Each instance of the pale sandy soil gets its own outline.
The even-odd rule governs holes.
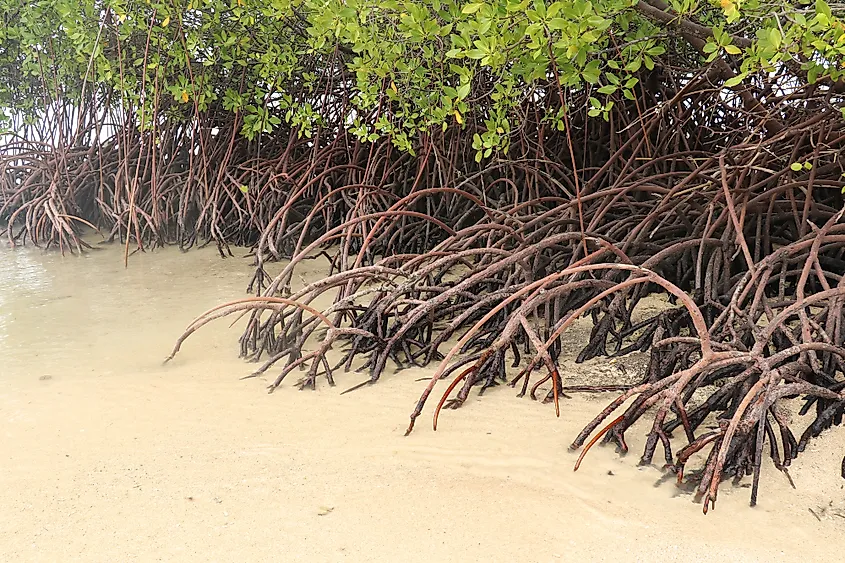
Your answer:
[[[715,511],[707,516],[670,482],[658,485],[660,470],[636,467],[644,431],[630,433],[632,454],[622,459],[609,448],[596,448],[576,474],[568,445],[581,427],[613,396],[575,397],[562,403],[562,416],[556,420],[552,407],[517,398],[508,387],[471,400],[461,411],[446,411],[435,434],[426,415],[410,437],[402,437],[410,411],[430,370],[404,371],[371,387],[340,397],[340,390],[361,380],[361,374],[342,375],[337,390],[323,384],[317,392],[298,392],[287,385],[271,396],[264,393],[262,380],[238,380],[252,368],[236,358],[237,331],[220,321],[188,341],[172,365],[160,365],[182,328],[202,310],[241,295],[250,273],[242,260],[220,260],[213,249],[181,254],[172,249],[134,258],[128,271],[123,270],[119,251],[112,249],[79,259],[44,256],[36,251],[0,253],[0,561],[388,561],[392,562],[485,561],[712,561],[841,561],[841,540],[845,531],[845,501],[839,469],[845,433],[836,430],[812,445],[791,469],[796,491],[769,465],[765,468],[759,507],[748,508],[749,489],[724,484]]]

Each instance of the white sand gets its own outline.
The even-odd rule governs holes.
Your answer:
[[[362,380],[362,374],[339,375],[339,388],[300,393],[288,385],[268,396],[260,379],[238,380],[254,367],[237,359],[237,331],[221,321],[189,339],[172,365],[160,366],[181,329],[201,311],[242,294],[250,273],[243,260],[221,260],[212,249],[181,254],[173,249],[135,257],[124,272],[119,250],[111,249],[79,259],[44,256],[35,250],[0,253],[0,561],[423,561],[700,561],[834,561],[842,558],[840,545],[845,529],[845,499],[839,469],[845,442],[839,429],[828,433],[796,461],[791,471],[797,491],[767,462],[758,507],[748,508],[749,489],[723,484],[715,511],[707,515],[670,481],[654,487],[662,474],[657,468],[636,468],[645,429],[630,433],[631,454],[623,459],[608,448],[594,448],[577,474],[572,469],[576,456],[566,449],[578,431],[613,395],[567,399],[557,420],[551,406],[517,398],[510,388],[497,389],[441,416],[440,430],[431,432],[429,407],[411,437],[403,437],[409,414],[431,370],[407,370],[375,385],[340,397],[341,390]]]

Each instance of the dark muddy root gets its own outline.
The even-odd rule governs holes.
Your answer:
[[[589,92],[563,92],[554,81],[525,103],[524,121],[510,135],[508,158],[477,164],[471,138],[486,131],[481,119],[420,136],[412,154],[396,150],[388,139],[364,144],[347,132],[343,122],[324,124],[310,139],[283,125],[274,135],[250,141],[238,136],[239,122],[218,109],[161,122],[153,132],[140,132],[125,115],[112,139],[100,139],[98,123],[87,124],[63,150],[24,142],[0,152],[0,215],[7,240],[83,251],[82,226],[94,227],[129,251],[169,244],[215,244],[224,257],[230,244],[250,246],[256,263],[250,297],[211,310],[191,324],[177,345],[210,320],[235,313],[247,319],[239,350],[246,359],[263,362],[255,373],[273,373],[272,391],[296,371],[304,389],[354,368],[366,375],[362,385],[377,382],[386,369],[440,363],[413,413],[409,432],[439,380],[452,378],[434,413],[464,404],[472,392],[507,383],[560,409],[563,333],[580,315],[591,314],[594,329],[578,360],[650,350],[650,363],[641,383],[625,391],[585,428],[572,447],[604,439],[626,450],[625,433],[644,416],[652,422],[642,461],[650,464],[660,443],[666,463],[680,475],[693,452],[710,450],[697,490],[710,508],[719,484],[727,476],[753,475],[755,501],[764,442],[776,466],[785,469],[811,439],[843,420],[843,277],[845,271],[841,149],[845,133],[838,95],[821,87],[783,93],[777,77],[736,94],[712,87],[710,72],[690,72],[682,85],[638,89],[635,101],[619,99],[606,119],[588,119]],[[326,278],[294,291],[294,273],[303,261],[322,254],[331,262]],[[795,430],[778,406],[797,397],[817,416],[805,431]],[[654,293],[668,296],[674,307],[643,319],[634,312],[643,299]],[[559,131],[543,118],[561,109],[567,95],[567,130]],[[335,88],[336,115],[346,115],[347,93]],[[289,260],[279,276],[268,276],[267,262]],[[751,90],[767,104],[750,111],[745,103]],[[330,364],[326,353],[331,346],[343,347],[340,360]],[[323,295],[332,297],[332,306],[322,311],[313,305]],[[624,412],[607,422],[629,400]]]
[[[393,255],[337,272],[296,292],[270,308],[257,298],[241,350],[253,359],[268,356],[259,373],[283,361],[284,367],[270,386],[273,390],[296,368],[308,369],[299,386],[312,388],[320,375],[333,384],[336,369],[349,370],[357,357],[364,360],[357,369],[370,374],[364,385],[377,381],[389,363],[401,367],[441,362],[412,415],[410,432],[436,382],[453,375],[434,412],[435,428],[441,408],[462,406],[474,387],[481,391],[506,382],[535,397],[539,386],[550,381],[549,397],[558,408],[562,385],[558,369],[564,331],[581,315],[591,312],[595,326],[579,359],[651,349],[651,360],[641,383],[625,392],[586,427],[571,446],[577,448],[628,399],[633,402],[596,436],[626,451],[625,432],[645,415],[656,409],[641,462],[649,465],[660,443],[666,466],[682,476],[689,455],[709,447],[712,453],[696,488],[708,508],[714,504],[721,479],[753,474],[752,504],[756,503],[761,459],[766,441],[774,464],[784,472],[810,439],[841,420],[845,409],[842,334],[844,224],[840,223],[842,211],[818,214],[827,221],[788,245],[765,249],[760,238],[748,246],[745,232],[706,208],[694,220],[699,238],[656,240],[653,236],[640,243],[609,242],[606,230],[567,232],[573,222],[559,219],[573,205],[557,203],[553,214],[541,209],[531,214],[505,207],[496,210],[495,219],[456,231],[426,254]],[[794,430],[781,414],[779,403],[804,396],[805,411],[816,406],[816,418],[804,432]],[[782,232],[795,217],[776,211],[791,204],[776,194],[759,207],[771,233]],[[634,310],[644,296],[661,291],[681,305],[635,321]],[[320,313],[308,310],[315,299],[328,291],[337,296],[332,306]],[[342,359],[330,367],[324,354],[333,343],[344,346]],[[296,259],[268,287],[268,294],[289,282]],[[736,256],[744,248],[764,256],[747,269]],[[322,323],[331,327],[316,349],[307,351],[307,344]],[[753,227],[758,219],[746,203],[744,220]],[[676,457],[671,447],[675,432],[683,433]],[[604,213],[611,225],[629,214]],[[298,257],[302,259],[325,241],[317,240]],[[388,220],[396,210],[388,210],[375,218]],[[645,209],[638,220],[648,221],[651,212]],[[831,202],[843,207],[836,191]],[[720,183],[710,195],[716,201]],[[824,199],[813,207],[826,209]],[[515,378],[509,370],[521,368]]]
[[[718,147],[699,132],[694,145],[688,131],[657,128],[650,147],[622,138],[610,144],[624,147],[582,173],[578,198],[565,193],[560,176],[539,174],[539,163],[503,164],[513,175],[500,182],[509,186],[494,202],[473,181],[447,187],[420,187],[379,210],[360,208],[309,244],[303,238],[283,272],[266,283],[263,296],[285,295],[304,306],[330,291],[335,303],[322,313],[339,329],[330,330],[316,350],[307,345],[321,321],[287,305],[253,310],[241,342],[241,354],[253,360],[267,358],[259,372],[283,364],[272,390],[297,366],[307,370],[302,386],[314,386],[317,377],[355,368],[369,375],[358,387],[378,381],[389,363],[396,368],[440,362],[411,416],[409,433],[438,381],[451,378],[434,411],[435,428],[443,407],[458,408],[471,394],[506,382],[528,395],[558,404],[563,388],[559,370],[564,332],[580,315],[591,314],[594,328],[576,360],[650,350],[650,362],[640,384],[627,389],[582,430],[571,448],[589,447],[601,438],[627,452],[626,432],[645,416],[651,423],[641,462],[650,465],[660,444],[665,465],[683,480],[686,462],[694,452],[709,451],[707,461],[695,481],[706,512],[715,502],[721,480],[752,475],[752,505],[757,501],[763,450],[784,473],[809,440],[841,422],[845,407],[843,357],[845,246],[840,149],[845,127],[839,115],[791,112],[786,127],[774,137]],[[291,294],[289,289],[296,264],[324,248],[334,248],[330,276]],[[815,407],[816,417],[805,430],[795,429],[781,407],[797,397],[804,401],[804,413]],[[663,293],[676,305],[644,319],[634,313],[644,296]],[[430,249],[405,252],[395,241],[407,241],[424,233],[438,233]],[[324,352],[332,343],[344,346],[341,361],[329,367]],[[811,162],[797,172],[791,162]],[[681,139],[686,147],[672,153]],[[624,403],[625,410],[607,423]]]

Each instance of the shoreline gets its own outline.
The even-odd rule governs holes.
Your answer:
[[[791,561],[837,557],[837,540],[845,530],[845,510],[839,466],[845,438],[837,428],[826,432],[789,468],[797,490],[765,459],[758,507],[748,508],[750,477],[738,488],[725,481],[715,510],[707,515],[669,480],[657,486],[662,474],[656,467],[636,467],[646,431],[640,424],[628,432],[631,453],[622,457],[606,446],[593,448],[576,474],[571,470],[577,456],[566,448],[576,434],[615,394],[576,394],[561,401],[561,418],[555,418],[553,406],[515,397],[516,390],[500,386],[479,397],[474,393],[460,410],[442,412],[438,432],[431,432],[431,404],[409,437],[403,437],[409,414],[433,368],[413,368],[385,377],[376,385],[341,396],[340,392],[358,382],[361,374],[341,374],[336,389],[319,380],[317,391],[296,391],[291,380],[270,396],[263,389],[265,378],[238,380],[254,367],[236,357],[238,330],[219,320],[191,337],[170,365],[160,365],[177,335],[197,313],[242,291],[249,272],[241,260],[220,260],[213,248],[181,254],[168,249],[140,257],[126,270],[108,251],[83,260],[26,252],[13,254],[30,264],[0,285],[0,351],[4,358],[0,403],[2,470],[0,474],[0,559],[11,561],[232,561],[446,561],[687,560],[714,556],[733,561]]]

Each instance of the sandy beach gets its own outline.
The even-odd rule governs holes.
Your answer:
[[[572,469],[577,455],[566,449],[576,434],[614,395],[575,395],[562,401],[561,418],[555,418],[553,406],[518,398],[508,386],[471,398],[461,410],[443,412],[437,432],[431,430],[430,406],[410,437],[402,437],[411,411],[432,369],[406,369],[371,386],[342,396],[341,391],[364,379],[364,374],[342,374],[335,389],[321,381],[316,392],[295,390],[294,380],[268,396],[265,378],[240,379],[256,367],[236,358],[239,330],[220,320],[189,339],[173,363],[161,365],[181,331],[199,312],[242,295],[251,273],[246,259],[223,259],[211,248],[182,254],[175,248],[134,256],[124,270],[119,249],[109,248],[83,257],[63,257],[30,249],[0,252],[0,561],[421,561],[540,561],[831,561],[838,560],[845,527],[845,481],[839,476],[845,437],[837,428],[811,444],[790,469],[796,489],[766,459],[758,507],[748,508],[750,480],[723,484],[715,510],[708,515],[656,467],[637,467],[646,429],[637,426],[629,435],[631,454],[622,458],[610,448],[594,448],[577,474]]]

